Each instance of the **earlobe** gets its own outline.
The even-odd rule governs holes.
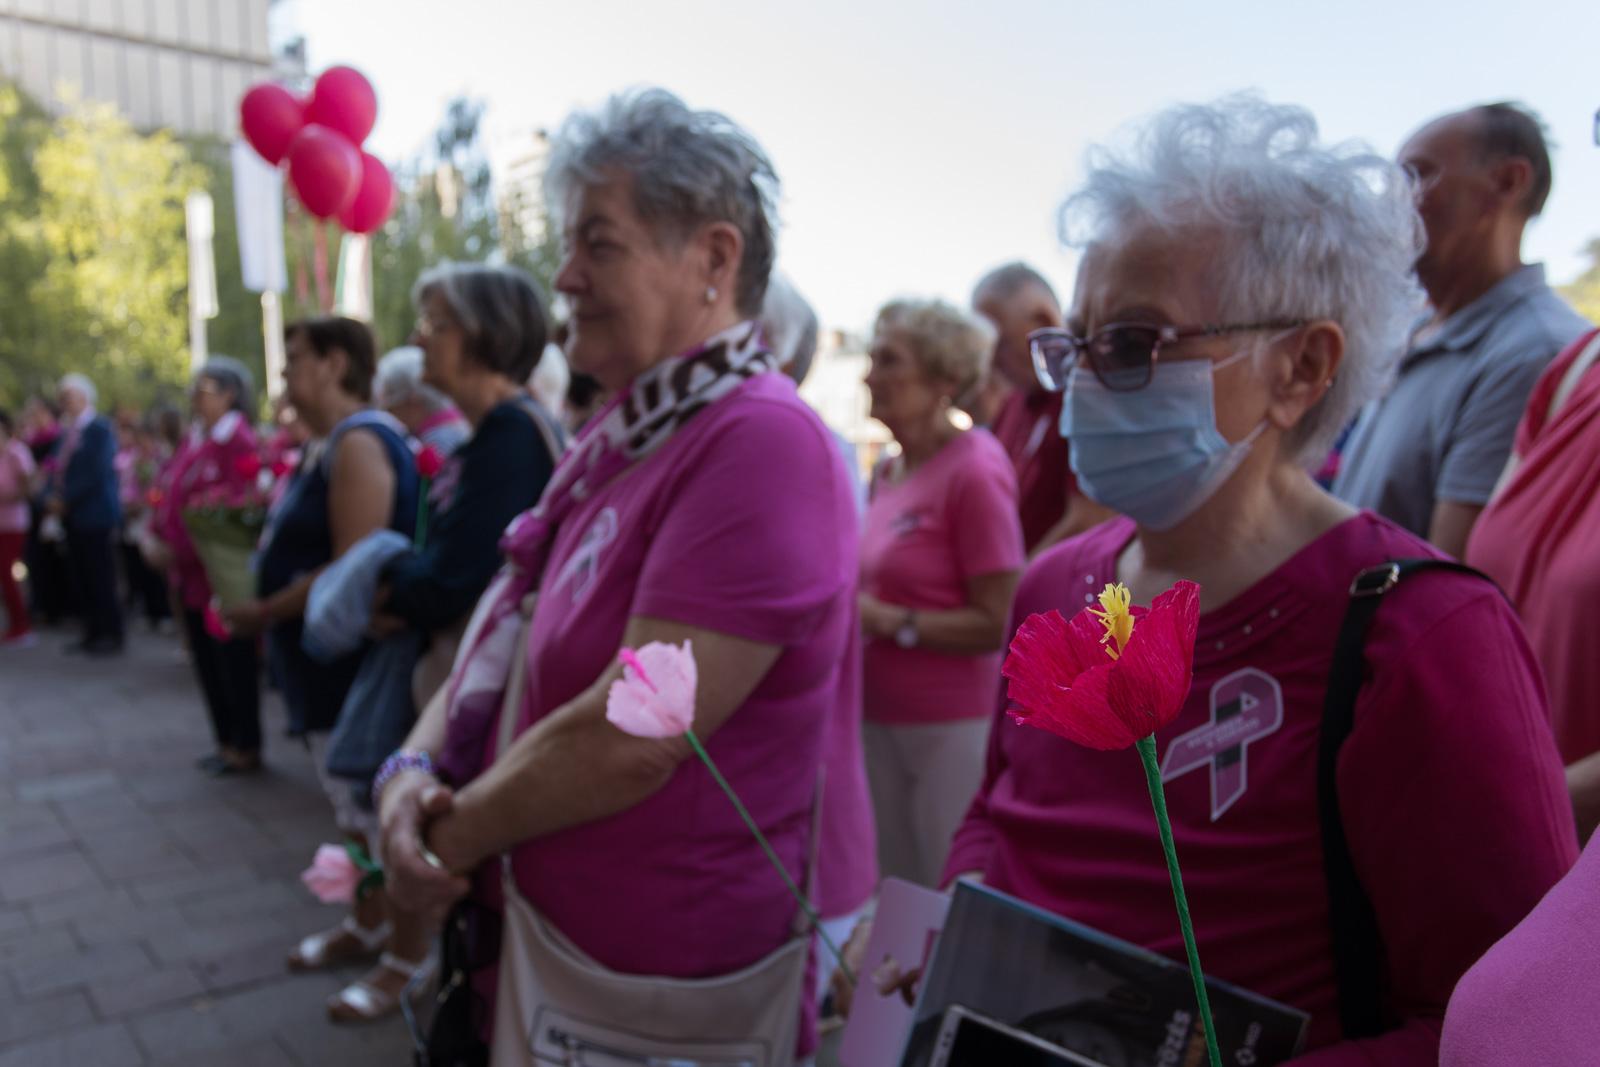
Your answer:
[[[1329,390],[1341,364],[1344,350],[1344,334],[1338,324],[1328,320],[1317,320],[1302,328],[1295,342],[1287,351],[1287,366],[1278,379],[1274,406],[1279,410],[1286,429],[1294,424],[1323,398]]]
[[[708,284],[723,290],[730,290],[743,252],[743,239],[736,227],[726,222],[719,222],[709,226],[706,235],[706,244],[708,275]]]

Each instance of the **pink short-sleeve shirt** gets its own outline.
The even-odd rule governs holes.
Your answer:
[[[856,506],[834,441],[785,377],[764,373],[692,418],[660,449],[577,505],[554,538],[530,632],[528,690],[519,731],[573,699],[613,664],[630,616],[664,618],[783,648],[777,661],[749,698],[706,743],[710,753],[797,880],[810,847],[820,768],[859,723],[855,581],[857,562]],[[796,906],[748,830],[702,764],[689,759],[658,793],[625,812],[526,843],[513,852],[518,883],[529,900],[577,945],[605,966],[628,973],[699,977],[733,972],[772,952],[790,936]],[[855,768],[829,768],[829,802],[846,838],[871,821],[863,783],[854,802],[846,785],[860,774],[858,748]],[[841,883],[871,879],[871,830],[865,830],[866,869],[832,872]],[[843,847],[824,834],[820,849],[830,857]]]
[[[919,611],[950,610],[967,604],[967,582],[974,577],[1021,569],[1025,558],[1018,510],[1016,474],[1003,448],[987,431],[975,430],[957,436],[910,476],[896,483],[876,483],[864,520],[861,553],[861,589],[885,603]],[[898,725],[935,723],[987,717],[992,713],[1002,654],[952,655],[920,647],[902,648],[892,638],[867,641],[864,652],[864,713],[870,721]]]

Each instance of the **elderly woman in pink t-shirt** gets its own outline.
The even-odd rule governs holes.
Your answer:
[[[774,172],[758,145],[722,115],[692,110],[664,90],[632,91],[570,118],[553,139],[546,181],[565,252],[555,284],[571,305],[570,363],[615,396],[569,448],[537,507],[512,525],[503,544],[510,562],[480,604],[451,680],[379,777],[384,853],[394,894],[415,907],[438,910],[469,889],[481,907],[501,908],[500,855],[507,855],[519,900],[580,951],[595,972],[708,981],[674,988],[697,997],[718,979],[752,967],[763,971],[795,937],[796,905],[737,813],[682,737],[651,740],[627,735],[605,719],[607,688],[619,676],[618,651],[654,641],[691,642],[699,673],[693,727],[797,883],[806,884],[814,850],[818,898],[867,895],[873,875],[859,733],[856,509],[834,441],[766,351],[755,323],[774,256]],[[478,982],[502,1027],[540,1011],[578,1012],[558,990],[541,999],[492,993],[492,967]],[[526,683],[510,692],[511,743],[497,745],[502,689],[524,656]],[[517,641],[518,608],[536,591],[526,639]],[[801,974],[794,973],[788,1028],[799,1027]],[[821,788],[834,815],[813,830]],[[662,1020],[600,1020],[636,1032]],[[536,965],[533,977],[549,989],[552,978]]]
[[[1062,424],[1081,489],[1123,516],[1037,556],[1018,586],[1013,620],[1055,610],[1072,617],[1109,583],[1123,582],[1144,605],[1182,578],[1199,582],[1202,599],[1189,700],[1155,740],[1201,958],[1208,973],[1310,1013],[1307,1052],[1296,1067],[1432,1067],[1447,998],[1466,967],[1519,921],[1574,862],[1577,844],[1536,662],[1510,608],[1489,582],[1445,568],[1429,545],[1372,513],[1359,513],[1320,490],[1309,473],[1354,410],[1380,390],[1417,305],[1412,269],[1423,238],[1409,179],[1398,166],[1357,146],[1322,144],[1311,114],[1248,95],[1163,111],[1120,151],[1091,154],[1083,187],[1063,208],[1067,237],[1085,246],[1066,329],[1035,332],[1034,357],[1045,384],[1066,390]],[[971,875],[1031,903],[1176,959],[1184,953],[1146,783],[1132,751],[1098,751],[1007,721],[998,708],[983,783],[952,847],[945,878]],[[1352,713],[1319,802],[1319,751],[1342,620],[1353,601],[1373,608],[1370,626],[1339,674],[1331,703]],[[1429,569],[1403,578],[1391,560],[1429,559]]]
[[[953,834],[982,776],[983,752],[989,729],[1011,601],[1024,562],[1015,473],[1003,448],[988,432],[956,419],[958,401],[983,381],[994,337],[989,325],[944,302],[900,300],[886,305],[878,314],[866,379],[873,417],[890,429],[899,450],[874,471],[862,537],[860,606],[864,638],[864,740],[882,873],[927,885],[937,884]]]

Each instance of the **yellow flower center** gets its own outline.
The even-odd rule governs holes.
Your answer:
[[[1130,640],[1135,621],[1130,611],[1131,595],[1127,587],[1120,583],[1107,585],[1099,596],[1100,610],[1090,609],[1092,614],[1102,622],[1106,631],[1101,641],[1111,659],[1118,659]]]

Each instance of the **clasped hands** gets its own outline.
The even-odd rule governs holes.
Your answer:
[[[386,888],[399,906],[436,924],[442,922],[450,907],[469,891],[469,873],[482,857],[471,854],[461,832],[461,820],[455,809],[455,791],[422,771],[404,771],[387,783],[380,800],[380,845]]]

